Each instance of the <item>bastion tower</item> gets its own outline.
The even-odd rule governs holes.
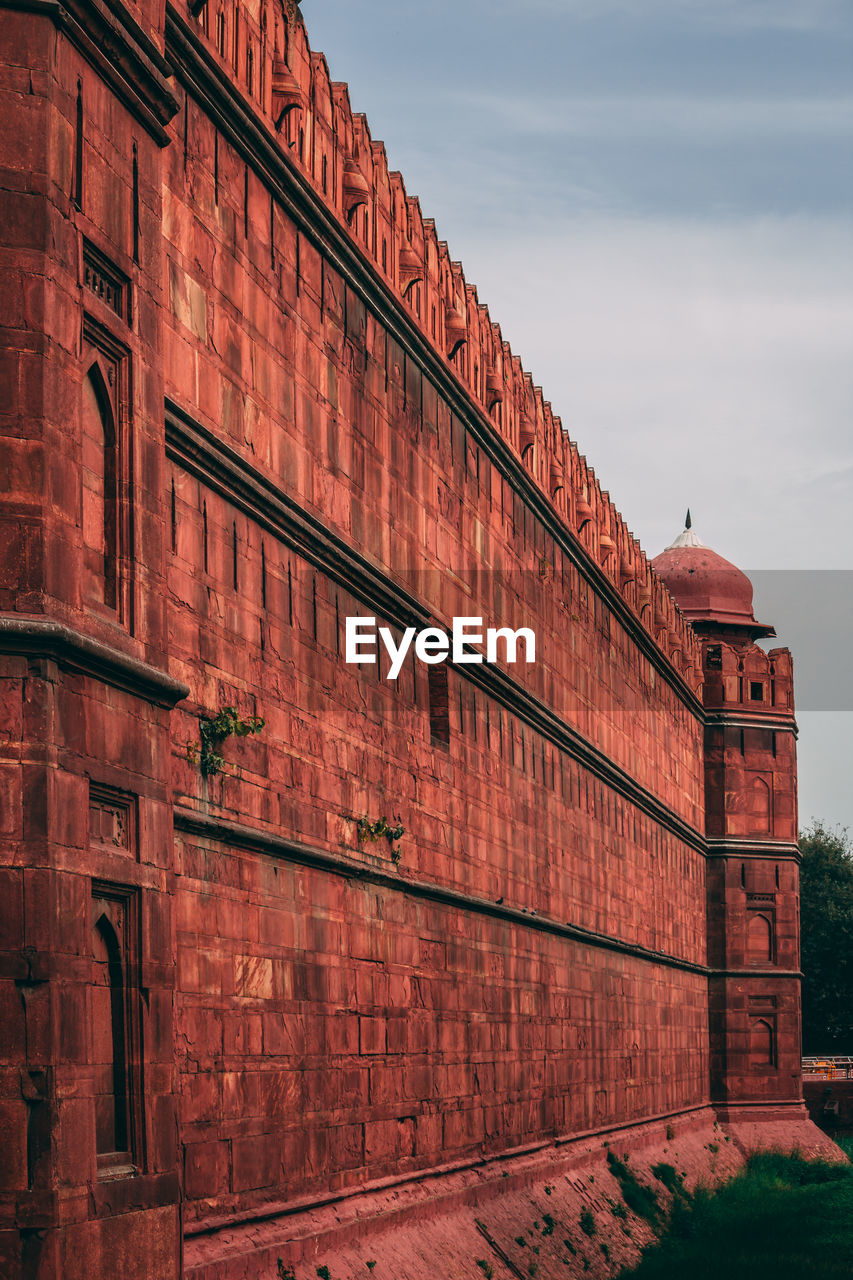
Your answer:
[[[755,642],[776,632],[753,617],[753,587],[745,574],[703,543],[692,529],[689,511],[684,531],[652,562],[701,642],[705,716],[705,777],[711,1100],[726,1127],[787,1120],[802,1113],[800,1044],[799,907],[796,780],[796,724],[794,716],[792,658],[788,648],[761,649]]]

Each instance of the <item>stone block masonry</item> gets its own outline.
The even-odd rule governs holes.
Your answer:
[[[677,584],[652,566],[560,422],[328,69],[293,3],[6,3],[0,37],[0,287],[3,345],[0,414],[0,920],[0,1273],[12,1280],[209,1280],[312,1275],[327,1257],[355,1275],[363,1247],[381,1275],[417,1280],[476,1246],[498,1273],[518,1274],[511,1226],[549,1186],[565,1215],[593,1195],[579,1177],[616,1134],[650,1163],[677,1134],[691,1171],[726,1171],[738,1159],[708,1159],[725,1123],[735,1150],[765,1139],[817,1145],[800,1094],[795,742],[790,655],[755,648],[755,624],[679,608]],[[535,661],[423,664],[400,638],[465,617],[535,634]],[[402,656],[392,681],[387,645],[370,667],[345,662],[346,618],[374,617]],[[581,1253],[552,1258],[547,1246],[540,1276],[581,1274]]]

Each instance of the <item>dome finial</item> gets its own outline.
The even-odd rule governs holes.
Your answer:
[[[692,527],[692,518],[689,508],[686,514],[684,529],[667,549],[668,550],[688,547],[701,548],[705,545],[699,538]]]

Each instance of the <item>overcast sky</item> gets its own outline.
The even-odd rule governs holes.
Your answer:
[[[853,827],[853,680],[850,651],[853,625],[853,5],[844,0],[437,0],[304,0],[302,6],[312,47],[326,53],[333,79],[347,80],[354,110],[366,112],[373,132],[464,270],[651,556],[678,534],[688,504],[699,536],[756,580],[756,611],[794,651],[798,669],[801,822],[814,816]]]

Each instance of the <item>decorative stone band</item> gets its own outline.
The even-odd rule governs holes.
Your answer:
[[[789,732],[797,736],[798,728],[794,717],[769,711],[763,714],[759,713],[744,714],[741,710],[728,712],[715,710],[706,712],[705,720],[707,725],[741,728],[756,728],[771,729],[777,732]]]
[[[63,623],[45,618],[7,614],[0,616],[0,653],[56,662],[61,668],[89,676],[112,686],[137,695],[158,706],[170,709],[190,694],[189,688],[163,671],[100,641],[95,640]]]
[[[436,884],[410,878],[399,870],[390,872],[339,853],[330,852],[226,819],[204,814],[182,806],[174,806],[174,825],[176,829],[200,837],[218,841],[233,847],[248,849],[301,865],[315,868],[350,879],[360,880],[413,897],[425,899],[462,910],[500,919],[527,929],[553,934],[596,948],[618,952],[655,965],[661,965],[703,975],[717,973],[704,965],[664,952],[651,949],[546,916],[535,911],[496,902]],[[772,970],[775,977],[780,971]]]
[[[64,33],[160,146],[166,146],[170,140],[166,127],[178,109],[178,102],[168,82],[172,70],[157,47],[124,9],[118,6],[110,7],[98,0],[0,0],[0,7],[46,16]]]
[[[664,952],[648,948],[540,914],[536,911],[496,902],[447,887],[408,877],[401,869],[391,872],[340,853],[328,851],[248,826],[176,805],[173,812],[174,829],[199,837],[269,855],[289,862],[372,884],[414,897],[507,921],[521,927],[563,937],[591,947],[618,952],[652,964],[676,968],[712,978],[754,977],[801,978],[800,971],[753,965],[746,969],[716,969]]]
[[[419,630],[436,625],[447,631],[447,619],[433,618],[416,598],[304,510],[237,453],[169,402],[166,411],[166,452],[170,458],[291,547],[387,621],[402,628],[414,626]],[[515,680],[496,666],[453,666],[463,678],[468,679],[560,749],[573,757],[615,790],[692,847],[704,853],[704,835],[689,824]],[[703,712],[698,701],[693,709],[700,722]]]
[[[783,860],[800,860],[799,846],[796,842],[750,837],[706,837],[706,853],[709,858],[733,857],[739,859],[759,858],[766,860],[772,858]]]

